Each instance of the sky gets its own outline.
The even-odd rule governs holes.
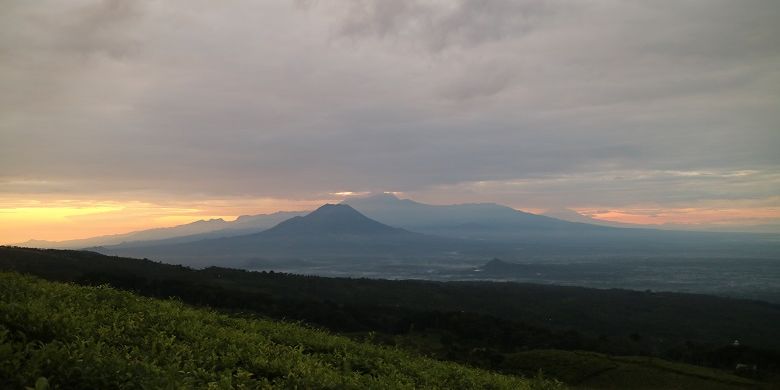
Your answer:
[[[590,1],[522,0],[250,0],[11,1],[0,3],[0,244],[35,239],[61,240],[178,224],[203,219],[286,210],[306,210],[356,194],[390,191],[427,203],[495,202],[530,211],[570,209],[591,217],[629,223],[728,226],[780,224],[780,2],[773,0]]]

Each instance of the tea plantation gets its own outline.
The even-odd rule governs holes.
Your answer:
[[[177,301],[151,299],[106,287],[86,287],[46,281],[13,273],[0,273],[0,388],[159,389],[199,388],[224,389],[282,388],[365,389],[439,388],[444,389],[560,389],[563,385],[539,378],[529,379],[497,374],[452,363],[431,360],[398,350],[361,343],[295,324],[231,316],[204,309],[191,308]]]

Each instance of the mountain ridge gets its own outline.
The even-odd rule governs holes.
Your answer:
[[[393,194],[379,194],[374,196],[348,199],[340,203],[386,227],[378,230],[377,225],[354,228],[350,234],[334,223],[319,231],[320,241],[329,236],[340,236],[341,241],[351,234],[353,239],[369,237],[364,233],[376,230],[377,235],[404,235],[395,227],[418,235],[413,239],[407,234],[421,254],[430,254],[432,248],[450,247],[455,240],[459,240],[461,249],[467,249],[473,254],[511,258],[539,250],[546,252],[556,251],[567,255],[587,253],[629,253],[641,246],[650,251],[688,251],[681,247],[706,247],[723,246],[733,239],[765,245],[769,237],[745,234],[737,236],[721,233],[661,230],[644,228],[623,228],[568,221],[524,212],[494,203],[477,203],[454,205],[431,205],[397,197]],[[277,212],[272,214],[244,215],[231,222],[217,221],[216,229],[207,229],[202,233],[179,235],[163,239],[143,240],[135,236],[104,242],[87,239],[66,245],[65,249],[107,247],[112,250],[146,247],[173,247],[180,244],[257,234],[270,230],[264,237],[282,238],[291,245],[296,239],[282,232],[287,229],[297,230],[314,228],[292,227],[300,224],[299,219],[310,212]],[[61,245],[49,245],[39,241],[30,243],[29,246],[62,248]],[[438,238],[429,249],[421,247],[424,241],[434,241],[433,236]],[[207,225],[215,221],[194,222],[194,226]],[[356,218],[350,223],[365,224],[365,219]],[[248,239],[238,239],[242,246]],[[449,244],[442,245],[443,239],[449,240]],[[366,243],[361,251],[371,246]],[[483,244],[474,246],[476,240]],[[166,229],[177,231],[175,227]]]
[[[296,216],[281,222],[271,228],[261,232],[239,236],[205,239],[191,242],[132,247],[114,246],[91,248],[97,252],[105,254],[156,258],[171,261],[178,261],[192,265],[216,265],[228,260],[234,266],[250,259],[311,258],[362,258],[422,255],[450,251],[461,241],[428,235],[386,225],[367,217],[348,205],[327,204],[304,216]]]
[[[349,199],[342,203],[350,205],[367,216],[392,226],[429,234],[462,236],[466,238],[489,238],[497,234],[516,233],[527,231],[577,231],[586,230],[601,231],[613,228],[589,224],[566,221],[546,216],[529,213],[494,203],[471,203],[451,205],[432,205],[418,202],[408,199],[401,199],[393,194],[379,194],[373,196]]]
[[[333,235],[343,234],[364,235],[387,234],[402,234],[405,230],[389,226],[369,218],[359,212],[347,204],[325,204],[307,215],[290,218],[259,234],[268,235],[299,234],[310,234]]]

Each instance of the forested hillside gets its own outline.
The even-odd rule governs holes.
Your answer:
[[[613,355],[644,355],[713,367],[732,372],[737,364],[757,364],[759,371],[739,374],[767,381],[776,376],[780,357],[774,344],[779,307],[765,303],[688,294],[672,294],[501,283],[448,283],[311,277],[267,272],[252,272],[220,268],[197,270],[145,260],[111,257],[89,252],[0,247],[0,269],[30,273],[54,280],[69,281],[90,285],[106,284],[155,297],[176,297],[187,303],[280,319],[298,320],[361,340],[407,349],[438,358],[493,370],[530,375],[536,372],[532,367],[514,365],[517,354],[533,350],[585,350]],[[553,371],[558,354],[551,363],[536,362],[553,376],[567,378],[568,367],[561,372]],[[742,346],[731,344],[742,332],[750,337],[740,338]]]
[[[0,388],[19,389],[30,386],[37,388],[94,389],[122,388],[131,389],[193,388],[238,389],[263,388],[380,389],[426,388],[455,389],[559,389],[561,385],[540,379],[527,380],[419,357],[398,350],[378,347],[293,324],[225,315],[208,310],[190,308],[179,302],[141,297],[104,286],[84,287],[51,282],[11,273],[0,273]]]

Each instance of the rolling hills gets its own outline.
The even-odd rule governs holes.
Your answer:
[[[737,363],[758,364],[762,378],[780,373],[780,348],[776,336],[776,324],[780,319],[778,306],[760,302],[687,294],[659,293],[506,283],[472,282],[444,283],[439,282],[328,278],[265,272],[252,272],[214,267],[201,270],[143,260],[111,257],[89,252],[0,247],[0,270],[29,273],[49,279],[91,285],[109,285],[154,297],[177,297],[184,302],[233,312],[302,321],[359,339],[401,348],[430,356],[494,370],[533,374],[538,367],[572,385],[584,384],[592,366],[620,366],[613,374],[629,374],[610,378],[615,388],[627,388],[634,370],[645,375],[660,375],[671,381],[682,381],[692,387],[713,380],[723,388],[742,388],[733,384],[740,379],[720,371],[706,371],[705,380],[690,373],[692,367],[648,359],[652,356],[732,371]],[[613,355],[644,355],[637,364],[626,366]],[[559,352],[525,355],[533,351],[551,349]],[[658,369],[659,364],[673,365],[673,370]],[[732,346],[734,339],[740,339],[741,346]],[[597,355],[580,354],[584,349]]]
[[[397,389],[427,388],[438,389],[559,389],[561,385],[540,379],[528,380],[420,357],[396,350],[369,345],[293,324],[219,314],[209,310],[192,308],[175,301],[146,298],[105,287],[82,287],[44,281],[32,277],[0,272],[0,388],[120,388],[209,388],[226,389],[277,388],[356,389],[376,388]]]
[[[682,388],[713,388],[732,389],[767,385],[764,381],[755,383],[720,371],[644,357],[616,357],[610,355],[642,353],[733,370],[735,362],[758,362],[763,378],[780,370],[780,355],[774,342],[777,307],[763,303],[683,294],[647,294],[617,290],[601,290],[499,283],[446,283],[328,278],[214,268],[196,270],[144,260],[109,257],[89,252],[0,247],[0,270],[30,273],[50,279],[89,285],[108,285],[155,297],[177,297],[184,302],[216,308],[235,314],[300,320],[357,338],[435,357],[508,373],[535,374],[538,369],[577,388],[635,388],[639,377],[655,378],[638,384],[673,383]],[[743,346],[735,347],[729,344],[735,334],[744,335]],[[773,348],[764,350],[750,345]]]

